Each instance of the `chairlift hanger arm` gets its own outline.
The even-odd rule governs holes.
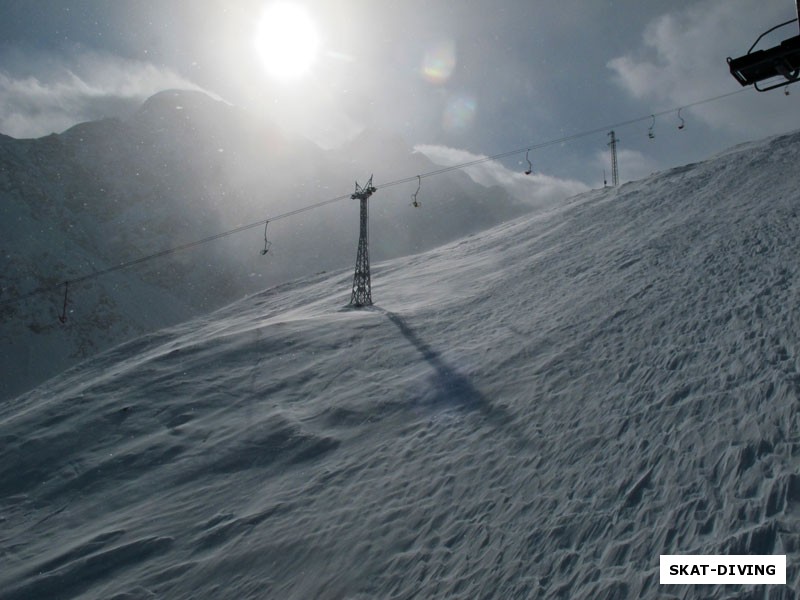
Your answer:
[[[421,188],[421,176],[417,174],[418,185],[417,189],[412,195],[412,201],[411,205],[416,208],[419,208],[421,205],[417,198]]]
[[[749,49],[746,54],[750,54],[763,37],[782,27],[798,21],[798,17],[795,18],[775,26],[760,35]]]
[[[264,233],[264,247],[261,251],[261,255],[266,255],[268,252],[272,244],[272,242],[268,240],[267,233],[267,229],[269,224],[269,220],[266,220],[265,224]]]

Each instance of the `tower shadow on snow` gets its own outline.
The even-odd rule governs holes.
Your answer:
[[[413,345],[435,372],[432,383],[434,394],[432,402],[435,405],[446,405],[479,413],[492,427],[512,436],[517,443],[523,446],[529,444],[529,439],[515,421],[514,416],[505,409],[494,405],[477,389],[467,377],[449,365],[436,350],[419,337],[402,317],[387,310],[375,307],[381,312],[397,327],[405,338]]]

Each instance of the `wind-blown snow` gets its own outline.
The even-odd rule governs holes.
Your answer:
[[[75,364],[117,344],[203,314],[265,288],[325,270],[338,270],[351,263],[358,234],[358,202],[343,201],[270,224],[269,238],[273,245],[268,257],[262,254],[264,232],[262,226],[175,254],[169,253],[108,276],[79,281],[94,273],[306,207],[353,190],[354,180],[364,181],[377,165],[376,185],[438,168],[398,137],[367,129],[348,146],[326,152],[307,141],[283,134],[276,126],[199,92],[172,90],[153,95],[129,120],[112,119],[80,124],[59,135],[33,140],[18,140],[0,135],[0,374],[0,402],[29,390]],[[421,199],[426,212],[411,210],[412,183],[382,189],[371,209],[372,257],[379,260],[421,252],[531,211],[533,203],[513,199],[504,188],[479,185],[463,172],[455,171],[427,179]],[[63,312],[63,281],[70,281],[66,325],[55,318]],[[536,198],[553,202],[570,194],[552,190]],[[26,298],[34,289],[49,290]]]
[[[0,407],[0,558],[0,597],[6,600],[37,598],[630,598],[795,598],[800,590],[800,328],[797,317],[800,135],[793,133],[617,188],[585,193],[546,213],[524,218],[424,254],[373,265],[374,310],[346,310],[351,272],[329,273],[264,291],[210,315],[117,347]],[[659,586],[659,554],[700,554],[787,554],[787,585],[768,588]]]

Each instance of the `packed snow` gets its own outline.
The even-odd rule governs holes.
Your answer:
[[[799,133],[746,145],[702,163],[688,165],[616,188],[590,191],[553,208],[414,256],[373,264],[373,308],[347,309],[352,271],[321,274],[260,292],[216,312],[116,347],[0,406],[0,599],[464,598],[797,598],[800,591],[800,279]],[[787,586],[660,586],[658,568],[660,554],[787,554]]]

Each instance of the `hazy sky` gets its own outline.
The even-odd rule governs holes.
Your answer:
[[[318,34],[318,48],[308,72],[292,81],[276,80],[267,72],[255,46],[260,19],[270,0],[1,0],[0,17],[0,131],[16,137],[33,137],[63,130],[80,121],[129,114],[144,99],[159,90],[178,87],[202,89],[330,146],[369,126],[400,133],[410,145],[424,144],[429,155],[451,162],[533,145],[658,112],[741,89],[728,72],[725,57],[743,54],[762,31],[796,16],[793,0],[310,0],[303,2]],[[800,85],[787,97],[781,89],[762,95],[751,91],[682,111],[687,126],[680,132],[676,113],[656,118],[653,140],[648,138],[649,120],[618,129],[621,179],[638,178],[663,168],[695,161],[736,143],[800,128]],[[596,185],[608,160],[606,132],[532,152],[535,172]],[[769,46],[799,32],[795,23],[764,39]],[[525,170],[524,155],[503,161],[507,168]]]

